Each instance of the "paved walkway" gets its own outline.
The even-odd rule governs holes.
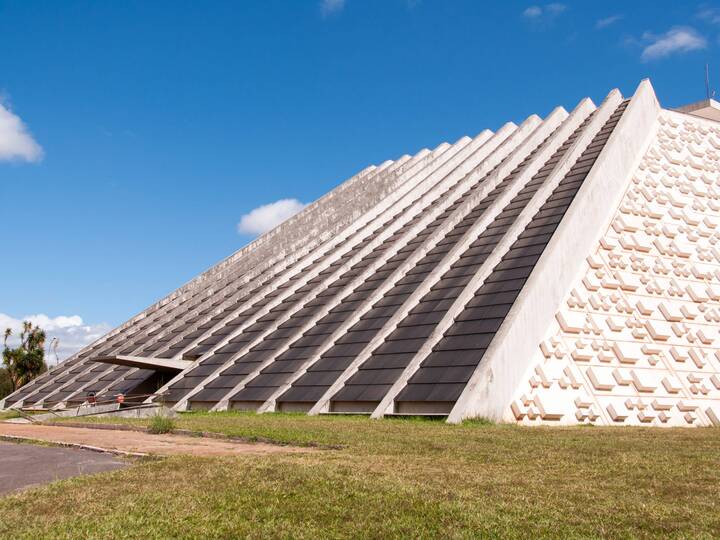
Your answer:
[[[75,444],[116,451],[157,455],[169,455],[186,454],[200,456],[219,456],[257,454],[305,452],[313,450],[303,448],[275,445],[263,443],[243,443],[219,439],[186,436],[169,434],[157,435],[136,431],[113,430],[25,424],[0,423],[0,436],[11,436],[51,442]]]
[[[112,455],[81,449],[40,446],[12,443],[0,441],[0,496],[22,489],[51,482],[55,480],[67,478],[84,474],[91,474],[118,469],[129,465],[128,461]]]

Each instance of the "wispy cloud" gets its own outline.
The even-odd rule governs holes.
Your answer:
[[[554,2],[543,5],[534,5],[530,6],[523,11],[522,14],[526,19],[536,21],[543,21],[548,22],[556,17],[566,10],[566,5],[560,3]]]
[[[57,358],[61,361],[67,358],[76,352],[104,335],[111,329],[109,325],[105,323],[90,325],[84,324],[83,319],[78,315],[50,317],[44,314],[27,315],[21,318],[15,318],[0,312],[0,331],[4,332],[5,328],[10,328],[13,334],[7,343],[12,347],[18,343],[23,321],[28,321],[46,331],[46,361],[50,364],[56,363],[55,350],[51,349],[53,338],[57,338]]]
[[[43,155],[43,150],[30,134],[21,119],[0,102],[0,161],[22,160],[32,162],[39,161]]]
[[[248,213],[242,216],[237,228],[240,234],[258,235],[268,231],[287,219],[301,211],[307,205],[296,199],[282,199],[275,202],[257,207]]]
[[[320,5],[320,10],[323,17],[327,17],[334,14],[338,13],[344,9],[345,5],[345,0],[321,0]]]
[[[697,13],[697,18],[707,23],[716,24],[720,24],[720,9],[718,8],[706,6],[701,6]]]
[[[545,6],[545,9],[546,13],[554,14],[558,14],[561,13],[566,10],[566,6],[564,4],[558,3],[550,3]]]
[[[703,49],[707,47],[707,40],[694,29],[691,27],[674,27],[663,34],[657,35],[647,32],[643,34],[643,40],[646,44],[641,54],[642,61],[650,61],[655,60],[679,53],[683,53],[695,50]]]
[[[614,15],[608,17],[597,20],[595,26],[598,29],[602,29],[607,27],[615,23],[624,17],[621,15]]]

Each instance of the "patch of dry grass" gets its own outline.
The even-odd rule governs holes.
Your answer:
[[[0,537],[119,537],[128,538],[183,537],[225,538],[230,537],[448,537],[491,536],[514,537],[714,537],[720,535],[720,429],[566,428],[527,428],[471,423],[459,426],[424,420],[372,420],[362,417],[312,417],[286,414],[194,413],[181,415],[175,422],[178,428],[299,444],[341,445],[342,449],[290,455],[246,456],[234,458],[177,458],[139,463],[126,470],[69,480],[0,500]],[[123,423],[147,424],[148,420],[127,421]]]

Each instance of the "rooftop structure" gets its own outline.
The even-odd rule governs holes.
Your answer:
[[[719,106],[713,100],[676,111],[661,109],[649,81],[643,81],[629,100],[614,89],[599,106],[585,98],[569,113],[560,106],[543,119],[533,114],[519,125],[510,124],[363,170],[302,211],[4,400],[0,407],[60,408],[79,405],[92,393],[100,399],[122,393],[127,401],[160,401],[179,410],[193,409],[362,413],[378,417],[399,414],[443,415],[452,423],[478,416],[525,424],[576,424],[680,426],[720,425],[720,139]]]

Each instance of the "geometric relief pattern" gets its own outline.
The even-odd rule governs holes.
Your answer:
[[[611,425],[694,426],[720,425],[720,124],[663,109],[659,115],[657,135],[633,175],[628,188],[603,238],[589,255],[580,276],[556,314],[552,327],[536,353],[533,372],[510,407],[513,415],[519,423],[585,423]]]

